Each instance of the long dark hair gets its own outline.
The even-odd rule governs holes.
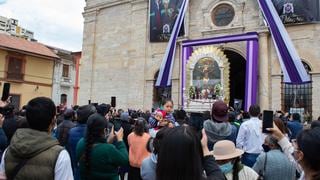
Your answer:
[[[148,132],[148,130],[147,123],[145,119],[141,117],[140,117],[136,120],[135,125],[133,131],[137,136],[144,136],[142,135],[146,132]]]
[[[316,127],[312,129],[305,130],[298,135],[297,139],[298,149],[302,151],[304,155],[303,160],[303,164],[308,167],[311,171],[317,172],[312,178],[316,180],[320,179],[320,156],[316,155],[320,152],[320,140],[319,142],[320,136],[320,127]]]
[[[161,142],[161,147],[159,151],[158,158],[156,173],[157,180],[198,180],[202,178],[203,170],[202,166],[203,158],[203,153],[201,145],[200,138],[192,128],[184,126],[180,126],[169,130]]]
[[[239,173],[243,167],[243,165],[241,165],[240,161],[240,157],[237,157],[234,162],[233,171],[233,180],[239,180]]]
[[[86,171],[85,173],[86,179],[89,179],[91,167],[90,161],[92,148],[94,143],[99,139],[103,137],[105,126],[106,128],[107,123],[104,117],[96,113],[96,114],[91,115],[88,119],[87,124],[87,131],[85,139],[86,146],[84,160],[85,167]]]

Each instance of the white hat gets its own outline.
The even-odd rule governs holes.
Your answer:
[[[216,160],[223,160],[232,159],[241,156],[244,152],[243,150],[239,149],[236,148],[234,143],[232,141],[226,140],[221,140],[223,141],[219,141],[214,145],[213,154]]]

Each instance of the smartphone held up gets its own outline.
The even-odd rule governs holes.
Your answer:
[[[2,94],[1,101],[7,101],[9,97],[10,93],[10,88],[11,84],[9,83],[4,83]]]
[[[273,128],[273,111],[266,110],[264,111],[263,112],[263,117],[262,132],[265,133],[269,133],[271,132],[266,129],[271,128]]]

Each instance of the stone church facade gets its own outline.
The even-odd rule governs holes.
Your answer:
[[[149,43],[149,0],[87,0],[84,14],[84,26],[82,63],[80,69],[80,77],[79,104],[87,104],[88,100],[99,103],[109,103],[112,96],[117,97],[117,108],[151,109],[154,105],[154,85],[156,74],[159,70],[167,43]],[[300,56],[308,68],[312,78],[312,83],[307,86],[296,87],[287,86],[282,83],[282,74],[274,44],[269,32],[263,21],[263,18],[256,0],[190,0],[185,21],[185,35],[178,40],[172,76],[171,96],[175,104],[175,108],[182,107],[181,94],[181,42],[188,39],[192,40],[253,32],[257,32],[259,36],[258,91],[257,102],[263,109],[288,110],[288,99],[297,98],[287,94],[299,92],[303,94],[297,101],[303,101],[306,97],[310,98],[309,104],[300,103],[298,108],[305,108],[315,118],[320,115],[320,35],[320,24],[302,24],[285,26]],[[221,26],[215,26],[213,12],[224,3],[233,9],[234,16],[229,24]],[[214,45],[232,54],[236,54],[240,57],[246,58],[246,42],[241,42]],[[233,90],[236,94],[238,88],[245,88],[234,85]],[[229,55],[235,59],[236,56]],[[293,90],[299,88],[303,90]]]

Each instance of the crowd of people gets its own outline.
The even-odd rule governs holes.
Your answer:
[[[116,109],[107,104],[76,106],[71,109],[58,110],[51,99],[43,97],[31,99],[18,113],[14,113],[9,102],[0,101],[0,150],[1,154],[0,179],[17,179],[90,180],[108,179],[113,180],[214,180],[255,180],[259,179],[282,180],[320,180],[320,156],[317,155],[320,150],[320,121],[314,121],[310,127],[303,127],[299,114],[274,113],[274,127],[268,129],[269,133],[262,133],[261,111],[259,105],[252,105],[248,112],[235,111],[221,100],[213,103],[211,112],[195,113],[188,114],[183,110],[174,110],[174,104],[172,100],[166,100],[160,109],[150,112]]]

